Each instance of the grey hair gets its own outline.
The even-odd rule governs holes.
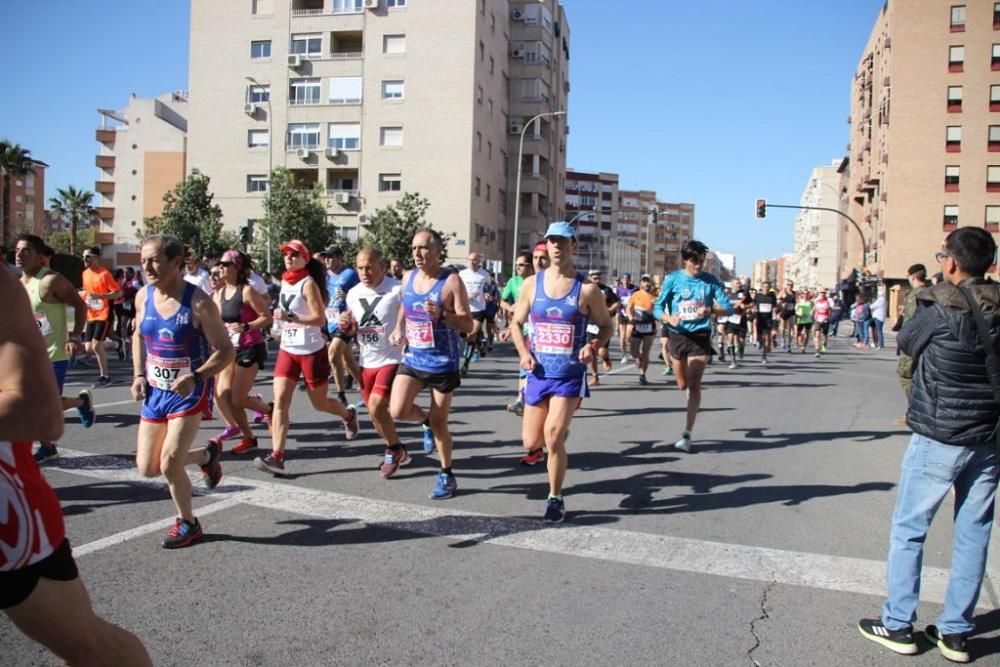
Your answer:
[[[140,247],[152,243],[156,243],[160,244],[165,256],[170,260],[177,258],[183,258],[185,255],[185,249],[183,244],[176,238],[168,235],[157,234],[148,237],[143,240]]]
[[[384,264],[385,262],[384,257],[381,251],[376,247],[370,245],[366,245],[358,249],[357,255],[364,253],[368,254],[378,262]]]
[[[423,227],[414,232],[414,237],[419,234],[426,233],[430,235],[431,239],[431,243],[439,248],[444,248],[444,240],[442,236],[438,231],[428,227]]]

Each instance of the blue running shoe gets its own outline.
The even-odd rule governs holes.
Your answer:
[[[479,362],[480,360],[480,355],[478,351],[475,352],[474,351],[471,358],[472,362]]]
[[[423,433],[423,450],[425,454],[431,454],[435,449],[435,444],[432,429],[425,425],[422,425]]]
[[[564,520],[565,514],[565,508],[563,499],[550,496],[547,501],[546,510],[543,519],[545,523],[560,523]]]
[[[59,453],[55,444],[39,443],[39,447],[35,452],[33,456],[36,463],[40,465],[48,461],[53,460],[59,457]]]
[[[86,428],[90,428],[93,424],[96,418],[96,414],[93,405],[93,401],[91,392],[85,389],[78,394],[78,398],[82,401],[82,405],[77,407],[76,409],[82,425]]]
[[[429,496],[432,499],[447,499],[452,497],[457,490],[457,483],[453,474],[441,472],[437,477],[435,486]]]

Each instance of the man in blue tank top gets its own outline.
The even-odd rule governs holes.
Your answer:
[[[218,309],[212,299],[200,289],[183,279],[184,247],[178,240],[166,236],[152,236],[141,245],[140,262],[148,287],[136,296],[136,320],[141,335],[133,336],[133,358],[134,380],[130,389],[134,400],[143,402],[137,440],[136,464],[139,473],[147,477],[165,476],[179,516],[163,541],[163,548],[185,547],[202,538],[202,528],[193,513],[190,482],[185,466],[200,465],[208,488],[217,486],[222,476],[220,461],[222,446],[220,441],[211,440],[205,448],[190,450],[213,389],[212,378],[235,360],[235,351]]]
[[[562,488],[567,466],[566,442],[572,417],[584,397],[589,396],[586,375],[596,349],[606,346],[613,333],[613,323],[603,294],[598,285],[577,272],[572,258],[576,247],[575,230],[567,222],[555,222],[549,225],[545,237],[552,266],[526,279],[520,292],[511,325],[511,335],[520,356],[520,367],[529,373],[524,393],[523,446],[530,452],[545,446],[549,452],[547,465],[550,490],[543,519],[547,522],[562,522],[565,514]],[[587,323],[597,324],[596,346],[588,345]],[[530,321],[532,328],[530,343],[525,339],[522,327]]]
[[[326,306],[327,329],[331,339],[328,351],[330,364],[333,371],[339,400],[346,405],[347,401],[345,390],[350,388],[350,377],[360,377],[360,370],[351,350],[354,337],[341,331],[339,325],[340,314],[347,310],[346,293],[360,282],[357,272],[345,264],[343,251],[339,246],[333,245],[317,255],[324,263],[327,273],[327,284],[328,302]]]
[[[402,280],[403,296],[395,329],[389,340],[394,345],[406,345],[403,361],[393,382],[390,401],[390,413],[395,420],[423,423],[424,451],[430,453],[437,447],[441,468],[430,496],[433,500],[451,498],[457,490],[457,483],[451,469],[453,441],[448,428],[448,417],[454,389],[459,386],[460,333],[470,334],[475,326],[464,285],[456,274],[441,268],[440,261],[444,243],[439,233],[429,228],[417,230],[411,242],[415,268],[405,273]],[[431,388],[431,406],[427,413],[414,403],[416,396],[426,387]]]

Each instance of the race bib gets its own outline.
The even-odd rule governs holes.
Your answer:
[[[690,321],[697,320],[702,318],[698,311],[705,305],[701,300],[689,300],[680,302],[678,311],[681,321]]]
[[[359,343],[363,345],[373,346],[377,346],[385,332],[385,328],[383,324],[382,326],[371,326],[359,328],[357,334]]]
[[[735,314],[727,317],[729,323],[739,325],[742,321],[741,315]]]
[[[598,325],[594,324],[588,324],[586,328],[587,332],[594,335],[598,335],[600,330]]]
[[[339,313],[337,309],[333,307],[329,307],[325,309],[325,311],[327,320],[330,325],[339,325]]]
[[[565,355],[571,355],[573,351],[573,338],[574,328],[572,324],[545,322],[535,322],[533,339],[535,351],[542,354]]]
[[[305,329],[300,325],[285,323],[282,332],[282,346],[303,346],[305,343]]]
[[[429,320],[406,320],[405,331],[407,342],[409,347],[415,349],[429,349],[434,347],[434,340],[433,323]]]
[[[86,304],[89,310],[100,311],[103,307],[103,299],[92,295],[88,295],[86,299]]]
[[[642,323],[637,323],[635,326],[635,331],[640,334],[647,334],[653,331],[653,322],[644,322]]]
[[[36,323],[42,336],[49,336],[53,331],[51,324],[44,312],[35,312],[34,316]]]
[[[230,339],[232,344],[234,348],[239,348],[239,343],[242,333],[230,333]]]
[[[772,312],[772,303],[760,303],[757,307],[759,313],[763,315],[770,315]]]
[[[173,382],[181,376],[190,374],[191,358],[166,359],[150,355],[146,360],[146,378],[149,385],[162,390],[170,390]]]

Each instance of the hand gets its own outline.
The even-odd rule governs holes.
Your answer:
[[[281,309],[275,309],[273,313],[273,319],[279,321],[285,321],[287,320],[285,311]]]
[[[243,333],[243,325],[239,323],[229,323],[225,325],[230,334],[239,334]]]
[[[583,363],[589,365],[594,359],[594,354],[592,345],[588,344],[582,347],[579,353],[579,360]]]
[[[183,397],[187,397],[194,391],[196,384],[194,376],[189,373],[178,378],[171,384],[171,390]]]
[[[430,318],[436,322],[440,318],[442,314],[441,308],[434,302],[428,300],[424,302],[425,311]]]
[[[81,343],[79,340],[69,339],[66,344],[65,347],[66,354],[71,358],[75,357],[80,353],[81,349]]]
[[[392,346],[396,347],[400,347],[403,345],[404,339],[403,335],[397,331],[393,331],[389,337],[389,341]]]
[[[334,294],[335,299],[339,300],[343,300],[345,296],[345,292],[340,288],[339,287],[335,289]]]
[[[353,319],[352,315],[348,310],[339,314],[338,321],[340,330],[349,335],[353,329]]]
[[[146,378],[143,376],[136,376],[130,388],[130,393],[135,401],[143,401],[146,396],[147,387]]]
[[[506,342],[510,339],[511,335],[510,329],[505,329],[498,334],[498,339],[502,342]]]
[[[537,362],[533,356],[529,353],[520,356],[520,368],[528,372],[533,372],[537,364]]]
[[[702,305],[696,312],[699,318],[703,318],[709,316],[710,312],[708,308]]]

